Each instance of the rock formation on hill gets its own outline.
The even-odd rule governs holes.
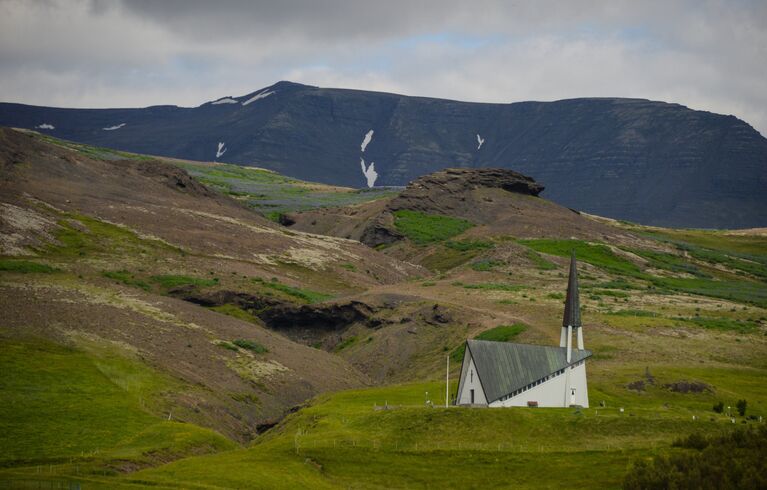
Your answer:
[[[461,218],[483,228],[483,233],[515,236],[581,237],[615,233],[606,227],[575,212],[538,196],[545,187],[530,177],[514,171],[496,168],[480,169],[459,169],[449,168],[416,179],[395,197],[344,208],[318,209],[302,213],[291,213],[283,220],[294,229],[355,239],[372,247],[396,243],[405,239],[395,224],[397,211],[414,211],[426,214]]]

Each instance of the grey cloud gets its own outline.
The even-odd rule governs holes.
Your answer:
[[[175,0],[52,0],[41,2],[0,0],[0,91],[2,99],[40,104],[104,106],[160,104],[196,105],[223,95],[240,95],[282,79],[327,86],[338,86],[479,101],[505,102],[528,99],[547,100],[583,96],[621,96],[650,98],[681,103],[695,108],[736,114],[767,134],[767,2],[754,1],[603,2],[499,1],[401,1],[377,2],[288,0],[279,2]]]

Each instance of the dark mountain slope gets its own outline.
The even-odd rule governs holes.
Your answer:
[[[267,167],[298,178],[336,184],[363,186],[371,179],[362,174],[361,157],[370,176],[369,164],[375,161],[376,185],[403,185],[420,176],[447,167],[498,167],[515,169],[546,183],[545,196],[564,205],[595,214],[656,225],[735,228],[767,225],[767,140],[746,123],[734,117],[692,110],[680,105],[636,99],[599,98],[505,104],[480,104],[352,90],[328,89],[283,82],[243,97],[219,99],[196,108],[161,106],[138,109],[60,109],[0,103],[0,124],[31,128],[49,124],[39,130],[64,138],[131,151],[201,160],[218,160]],[[360,149],[369,130],[374,130],[364,152]]]

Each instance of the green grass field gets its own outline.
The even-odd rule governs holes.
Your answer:
[[[667,449],[676,437],[700,431],[717,432],[732,430],[729,418],[712,413],[709,406],[718,398],[710,393],[693,395],[667,394],[661,387],[638,395],[597,381],[590,398],[597,408],[599,399],[606,401],[607,408],[571,409],[484,409],[427,407],[427,396],[434,404],[445,403],[443,382],[410,384],[344,392],[319,397],[312,405],[291,416],[249,448],[215,455],[188,459],[125,477],[129,480],[228,487],[291,488],[300,485],[341,488],[421,488],[440,486],[539,488],[600,488],[619,487],[626,469],[632,461]],[[741,377],[730,396],[750,395],[764,373],[671,369],[655,372],[658,384],[683,374],[717,384],[735,373]],[[766,400],[762,394],[757,403],[763,408]],[[544,476],[539,470],[544,465],[548,469]]]
[[[235,444],[217,433],[194,425],[167,420],[162,393],[180,388],[174,380],[162,375],[110,345],[96,344],[83,340],[79,347],[68,347],[38,338],[19,338],[0,330],[0,371],[3,375],[0,379],[0,481],[73,478],[85,481],[118,474],[121,467],[139,467],[153,465],[188,455],[232,449]],[[49,471],[41,473],[40,467],[44,467]]]

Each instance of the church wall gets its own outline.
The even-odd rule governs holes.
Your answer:
[[[585,407],[589,407],[586,376],[585,361],[564,373],[513,397],[508,399],[491,403],[489,407],[528,407],[528,401],[537,401],[539,407],[568,407],[571,403],[571,397],[568,387],[568,375],[569,377],[569,386],[576,389],[575,398],[575,404]]]
[[[589,407],[586,370],[586,364],[585,361],[571,370],[571,378],[570,382],[572,387],[576,388],[575,404],[587,408]]]
[[[474,365],[473,361],[467,348],[466,353],[467,359],[465,359],[457,401],[457,405],[462,405],[471,404],[471,397],[470,390],[474,389],[475,398],[474,405],[486,405],[487,401]]]
[[[537,401],[539,407],[565,407],[566,373],[554,377],[526,391],[506,400],[493,402],[489,407],[528,407],[528,401]]]

